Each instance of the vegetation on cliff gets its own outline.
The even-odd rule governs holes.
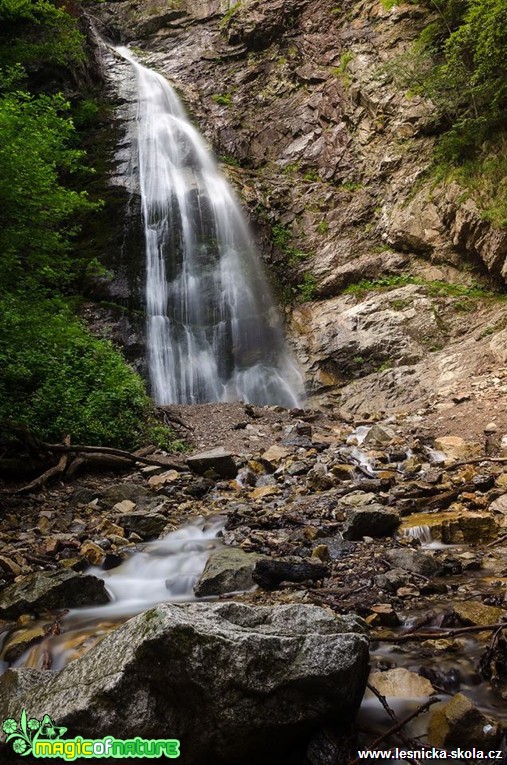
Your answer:
[[[430,98],[436,107],[435,116],[444,130],[437,147],[437,158],[440,163],[439,169],[445,173],[452,172],[463,182],[474,190],[477,201],[482,204],[486,216],[498,225],[507,226],[507,137],[505,131],[507,115],[507,16],[503,0],[419,0],[431,11],[436,13],[435,20],[424,29],[411,54],[411,65],[408,70],[412,89]]]
[[[75,441],[131,447],[140,439],[150,404],[141,379],[134,373],[110,343],[92,337],[75,315],[82,279],[100,267],[98,263],[73,249],[73,241],[83,222],[100,205],[80,190],[84,173],[89,171],[71,115],[71,104],[55,85],[51,67],[72,69],[85,58],[84,42],[75,18],[50,0],[0,0],[0,298],[2,307],[0,317],[0,424],[15,420],[47,440],[58,440],[66,433]]]

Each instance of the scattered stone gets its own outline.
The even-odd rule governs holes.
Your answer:
[[[434,694],[435,690],[429,680],[416,673],[401,667],[397,667],[384,672],[374,672],[370,674],[368,682],[385,697],[391,697],[409,699],[423,699]],[[365,699],[374,695],[368,688],[365,694]]]
[[[172,483],[179,478],[180,474],[177,470],[170,470],[169,471],[152,476],[148,481],[148,485],[153,489],[157,489],[163,487],[168,483]]]
[[[370,447],[375,446],[385,446],[391,444],[396,437],[395,432],[390,428],[386,426],[382,426],[376,423],[370,428],[370,429],[364,439],[363,444]]]
[[[105,557],[104,549],[91,540],[87,540],[80,546],[80,554],[85,557],[89,564],[97,566],[101,566]]]
[[[191,471],[203,476],[209,470],[224,478],[235,478],[237,474],[238,470],[232,454],[222,447],[219,447],[212,450],[195,454],[187,458],[186,462]]]
[[[3,647],[1,658],[8,662],[13,662],[20,658],[25,651],[33,644],[40,641],[46,634],[46,629],[44,625],[39,624],[13,632],[7,639]]]
[[[400,620],[396,612],[391,604],[382,604],[372,605],[370,609],[372,613],[366,618],[368,624],[373,627],[383,626],[390,627],[394,627],[399,626]]]
[[[274,444],[261,454],[261,462],[265,464],[268,468],[273,470],[277,468],[283,460],[287,458],[290,454],[289,450],[277,444]]]
[[[500,726],[477,709],[469,698],[459,692],[448,703],[433,709],[428,726],[428,736],[431,744],[438,747],[471,747],[491,749],[499,744],[502,734]]]
[[[406,570],[399,568],[394,568],[382,574],[375,576],[375,582],[379,588],[392,593],[405,586],[409,583],[410,578]]]
[[[469,444],[467,444],[463,438],[454,436],[446,436],[435,439],[434,443],[434,447],[436,450],[444,452],[446,456],[449,460],[460,460],[470,456],[471,448]]]
[[[330,557],[328,547],[326,544],[320,544],[313,548],[311,556],[313,558],[317,558],[323,562],[327,562],[330,561]]]
[[[380,537],[390,536],[400,524],[400,516],[396,510],[377,504],[366,505],[366,506],[347,509],[345,523],[343,529],[343,538],[349,540],[359,540],[365,536]]]
[[[5,588],[0,595],[0,618],[15,618],[24,613],[38,613],[46,611],[84,606],[98,605],[109,602],[109,598],[102,580],[92,575],[81,575],[72,571],[67,570],[54,572],[37,572],[24,579]]]
[[[252,575],[256,562],[263,557],[255,553],[247,553],[240,549],[231,547],[225,547],[211,553],[204,570],[194,588],[196,597],[212,596],[239,591],[251,590],[255,585]]]
[[[248,762],[262,762],[269,755],[282,761],[294,742],[294,730],[306,736],[336,717],[345,727],[354,718],[364,691],[368,664],[368,643],[361,620],[354,617],[336,617],[320,607],[305,605],[286,605],[256,608],[235,602],[206,604],[163,604],[126,622],[83,656],[58,673],[46,673],[28,669],[9,670],[0,680],[0,717],[19,719],[23,707],[38,719],[46,714],[84,737],[155,738],[164,730],[187,742],[184,761],[190,765],[209,765],[210,761],[231,765]]]
[[[135,511],[119,516],[118,520],[122,527],[124,527],[130,532],[137,534],[143,540],[157,537],[165,528],[167,524],[166,518],[160,514],[155,512]]]
[[[124,529],[120,526],[106,518],[100,522],[100,523],[97,527],[97,531],[109,537],[109,536],[113,535],[123,537],[124,535]]]
[[[124,500],[114,505],[112,509],[116,512],[120,514],[121,513],[130,513],[136,509],[136,503],[129,500]]]
[[[429,578],[438,574],[441,570],[441,566],[431,555],[415,550],[407,548],[401,549],[386,550],[385,558],[397,568],[403,569],[412,573],[419,574]]]
[[[260,486],[253,489],[248,495],[254,500],[258,500],[271,495],[279,494],[280,490],[278,486],[274,485],[269,485],[265,486]]]
[[[148,499],[150,496],[149,490],[142,485],[131,482],[109,485],[102,494],[103,501],[108,505],[113,506],[125,500],[129,500],[135,504],[138,504],[144,500]]]
[[[14,576],[17,576],[21,574],[21,566],[12,559],[4,555],[0,555],[0,569],[4,571],[8,572]]]
[[[464,602],[453,604],[453,613],[463,625],[468,626],[476,625],[479,626],[488,626],[502,621],[505,616],[505,612],[502,608],[486,605],[480,602],[468,600]]]

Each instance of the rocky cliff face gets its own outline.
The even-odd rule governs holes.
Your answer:
[[[466,395],[495,386],[493,372],[507,358],[507,314],[500,299],[469,289],[479,279],[489,286],[504,282],[507,275],[507,235],[482,219],[478,206],[455,184],[435,184],[428,171],[438,128],[431,103],[400,89],[395,73],[420,30],[432,20],[426,9],[406,4],[389,9],[374,0],[346,0],[336,7],[331,0],[149,0],[140,4],[125,0],[107,1],[92,7],[104,34],[133,46],[144,62],[165,74],[182,95],[192,115],[218,155],[249,209],[253,226],[283,300],[296,300],[296,308],[287,308],[288,322],[312,394],[339,402],[356,414],[433,404],[446,408],[466,386]],[[365,279],[376,283],[353,288]]]

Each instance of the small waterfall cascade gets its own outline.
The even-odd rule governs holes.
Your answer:
[[[158,404],[242,400],[256,404],[277,404],[288,407],[298,406],[303,394],[302,377],[285,343],[281,322],[257,253],[238,202],[197,130],[192,126],[176,94],[164,77],[138,63],[126,47],[118,47],[116,51],[132,65],[136,80],[138,167],[133,169],[138,175],[145,232],[146,254],[146,300],[148,319],[147,339],[152,395]]]
[[[37,642],[20,656],[12,665],[42,669],[60,670],[69,662],[87,652],[103,637],[127,619],[157,604],[165,602],[177,603],[197,600],[192,589],[202,572],[211,553],[223,546],[220,537],[225,525],[225,519],[219,516],[206,520],[199,517],[160,539],[140,545],[135,552],[116,568],[107,571],[93,567],[87,572],[104,580],[111,602],[104,605],[72,609],[60,620],[58,630],[53,634]],[[5,660],[17,635],[17,631],[4,633],[0,632],[0,675],[8,668],[9,662]]]

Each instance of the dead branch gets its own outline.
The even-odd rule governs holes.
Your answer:
[[[503,534],[495,540],[485,545],[485,549],[495,546],[507,540],[507,534]]]
[[[439,701],[439,697],[432,697],[422,704],[413,712],[402,720],[398,722],[373,741],[369,748],[372,749],[376,748],[387,739],[396,734],[406,725],[418,716],[424,712],[432,705]],[[347,765],[356,765],[361,759],[357,757],[347,763]]]
[[[164,458],[156,459],[145,457],[138,454],[119,449],[108,447],[80,445],[51,444],[43,443],[40,445],[49,452],[62,453],[85,454],[98,454],[111,455],[123,458],[133,463],[139,462],[143,464],[157,466],[181,471],[186,468],[186,464]]]
[[[16,489],[6,490],[2,493],[14,495],[25,494],[43,487],[48,481],[64,473],[69,459],[68,451],[63,453],[58,462],[58,463],[50,468],[40,476],[24,486]],[[70,449],[70,437],[66,436],[62,445],[69,449]]]
[[[491,631],[507,628],[507,622],[503,622],[490,625],[481,626],[477,625],[456,628],[448,630],[442,630],[438,632],[423,632],[405,633],[401,635],[394,635],[389,637],[372,634],[371,639],[375,641],[385,642],[400,643],[408,642],[412,640],[419,641],[452,637],[463,634]]]
[[[507,457],[491,457],[483,456],[485,457],[476,458],[458,462],[446,466],[446,470],[454,469],[458,467],[466,466],[474,464],[479,464],[483,462],[506,463],[507,461]]]
[[[162,417],[167,425],[167,421],[172,422],[178,425],[191,432],[195,429],[178,416],[165,407],[157,407],[157,411],[160,412]]]

